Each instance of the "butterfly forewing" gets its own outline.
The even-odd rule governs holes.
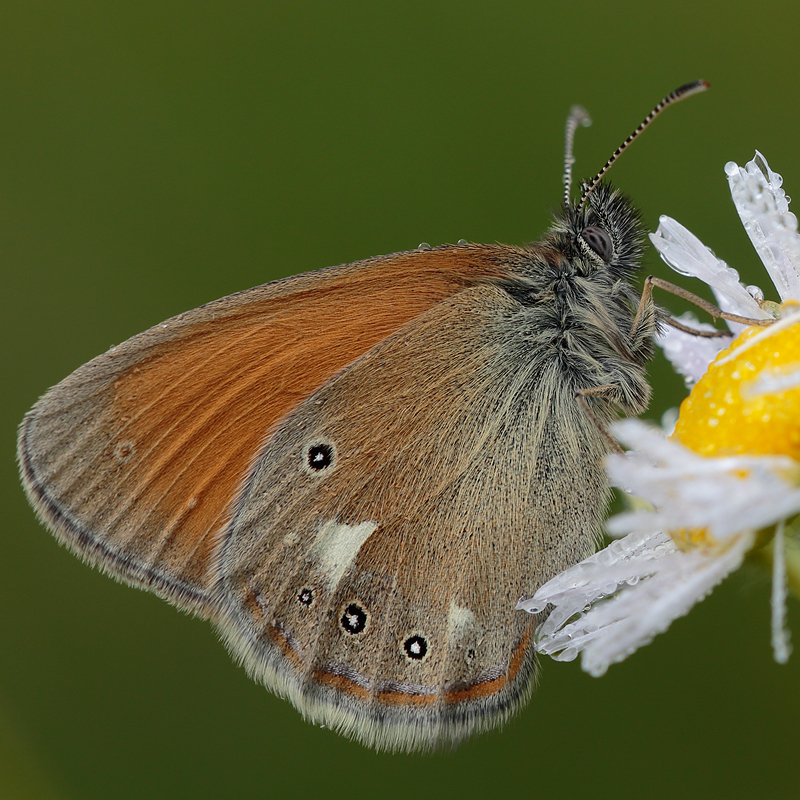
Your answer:
[[[172,319],[133,338],[84,365],[42,397],[26,417],[20,430],[19,457],[25,486],[38,512],[59,538],[83,556],[129,582],[150,587],[177,604],[208,614],[208,588],[215,572],[219,534],[230,517],[233,502],[256,454],[280,420],[326,381],[419,314],[465,286],[498,276],[496,248],[464,247],[402,253],[295,277],[236,294]]]

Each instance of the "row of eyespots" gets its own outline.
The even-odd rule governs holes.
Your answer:
[[[356,603],[351,603],[346,606],[340,620],[340,624],[345,632],[352,635],[360,634],[365,630],[370,620],[370,616],[364,608]],[[415,634],[406,639],[403,644],[403,651],[410,660],[423,660],[428,652],[428,643],[425,637]],[[299,592],[297,598],[298,602],[308,607],[314,603],[314,594],[312,589],[305,587]]]
[[[307,448],[305,456],[308,468],[317,472],[325,470],[333,464],[334,458],[334,446],[329,443],[316,443]],[[369,615],[362,607],[355,603],[350,603],[345,609],[340,620],[343,630],[352,635],[361,634],[366,628],[369,621]],[[416,660],[423,660],[428,652],[428,644],[426,639],[419,635],[413,635],[403,642],[403,650],[409,659]],[[313,591],[307,587],[302,589],[297,598],[300,603],[308,607],[312,605],[314,601]]]

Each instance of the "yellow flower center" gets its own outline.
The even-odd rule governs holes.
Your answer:
[[[694,451],[706,456],[749,455],[786,455],[800,462],[800,304],[790,301],[781,306],[783,316],[770,327],[751,327],[736,338],[728,349],[720,353],[681,405],[679,417],[673,436]]]
[[[677,529],[670,530],[667,532],[673,542],[679,550],[687,551],[703,547],[716,547],[718,543],[716,539],[712,536],[707,528]]]

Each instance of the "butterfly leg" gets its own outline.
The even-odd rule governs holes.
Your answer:
[[[672,317],[666,317],[663,321],[669,326],[688,334],[699,337],[706,338],[731,338],[733,334],[730,330],[723,330],[707,331],[699,330],[683,324],[678,320]]]
[[[747,325],[768,326],[774,321],[770,319],[758,319],[727,313],[716,306],[691,292],[669,282],[653,276],[648,276],[645,281],[641,298],[632,327],[632,338],[646,322],[648,316],[652,314],[655,308],[652,298],[653,287],[657,287],[689,302],[708,313],[714,321],[721,319]],[[682,324],[668,316],[664,321],[671,326],[683,331],[694,335],[710,337],[719,336],[730,336],[730,331],[712,332],[701,332],[682,325]]]

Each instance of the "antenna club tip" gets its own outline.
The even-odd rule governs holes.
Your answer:
[[[570,110],[569,117],[570,120],[574,120],[576,124],[578,124],[584,127],[588,127],[592,125],[592,120],[587,110],[580,105],[573,105]]]
[[[705,80],[698,80],[681,86],[662,99],[660,103],[653,109],[637,128],[612,155],[597,175],[590,182],[582,184],[582,192],[578,207],[582,208],[591,194],[612,165],[627,148],[652,122],[665,108],[694,94],[707,90],[711,85]]]
[[[710,88],[710,82],[703,80],[698,80],[682,85],[672,93],[678,98],[682,99],[685,97],[705,91]]]

